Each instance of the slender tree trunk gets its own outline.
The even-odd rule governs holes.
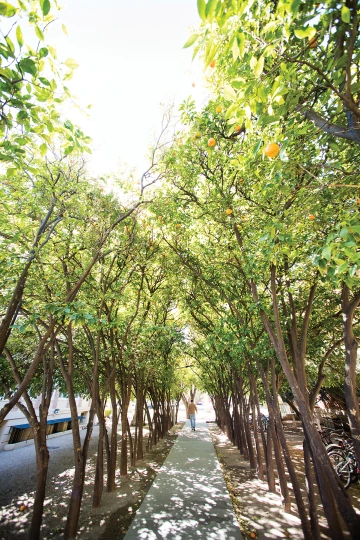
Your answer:
[[[115,480],[116,476],[117,449],[117,443],[118,439],[117,435],[118,423],[118,415],[116,395],[115,384],[115,377],[112,377],[110,381],[110,386],[109,388],[112,407],[112,422],[110,442],[110,453],[108,465],[107,488],[108,492],[113,492],[116,488],[116,484]]]
[[[137,420],[138,426],[138,440],[137,455],[137,459],[139,460],[143,459],[143,417],[144,403],[143,390],[141,386],[140,386],[138,398]]]
[[[307,489],[309,504],[310,523],[312,539],[316,540],[320,539],[320,531],[317,513],[316,508],[316,504],[314,486],[314,478],[309,449],[307,445],[306,440],[304,440],[303,448],[304,452],[304,459],[305,473],[307,481]]]
[[[351,302],[349,296],[349,289],[344,282],[342,292],[343,331],[344,335],[345,355],[345,368],[344,391],[347,408],[347,412],[352,436],[354,442],[354,446],[357,462],[360,463],[360,426],[359,403],[356,393],[356,376],[357,354],[358,345],[353,330],[353,318],[355,310],[360,301],[360,291]]]
[[[255,403],[255,393],[254,389],[255,383],[254,377],[251,371],[250,364],[249,367],[250,392],[251,409],[252,413],[255,445],[256,451],[256,456],[258,475],[259,479],[264,480],[264,468],[262,460],[262,456],[259,439],[258,432],[258,426],[262,425],[261,416],[257,414],[257,420],[256,422]]]
[[[36,488],[34,502],[33,511],[29,533],[29,540],[36,540],[40,539],[40,528],[42,523],[43,511],[46,489],[49,458],[49,453],[46,444],[46,428],[44,437],[44,433],[40,433],[40,429],[35,439],[34,440],[36,448]]]
[[[284,508],[286,512],[290,512],[291,508],[291,503],[284,466],[277,434],[275,427],[275,423],[274,414],[272,407],[271,401],[269,401],[267,396],[269,415],[269,428],[271,435],[273,446],[276,465],[280,487],[280,489],[283,499]]]
[[[104,487],[104,441],[106,429],[105,424],[105,420],[103,415],[103,411],[98,410],[99,428],[99,433],[97,455],[96,461],[95,474],[93,496],[93,502],[92,504],[94,508],[98,508],[100,506]]]
[[[128,472],[127,467],[128,460],[127,451],[127,437],[128,437],[127,433],[128,417],[127,419],[128,405],[125,399],[122,400],[123,405],[122,408],[121,421],[122,433],[121,442],[120,465],[120,477],[126,477]]]

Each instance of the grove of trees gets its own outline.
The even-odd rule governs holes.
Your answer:
[[[149,167],[139,180],[132,177],[111,178],[112,192],[102,180],[90,178],[85,168],[89,139],[62,114],[62,103],[70,97],[65,82],[77,64],[71,58],[62,63],[46,41],[57,6],[51,1],[20,2],[18,8],[1,2],[0,15],[9,28],[0,45],[1,150],[0,277],[1,300],[0,357],[1,394],[9,399],[0,413],[0,423],[14,406],[20,407],[33,429],[37,460],[36,491],[29,538],[40,538],[49,456],[46,444],[46,424],[52,390],[57,387],[68,395],[71,408],[75,471],[64,536],[68,540],[76,537],[94,415],[99,419],[99,433],[93,505],[100,506],[103,490],[115,491],[117,474],[124,477],[144,454],[144,419],[149,430],[148,449],[176,422],[175,408],[195,381],[188,370],[197,373],[196,383],[211,396],[218,423],[271,491],[276,491],[278,480],[285,510],[290,510],[289,476],[306,540],[321,538],[316,500],[318,493],[332,538],[343,539],[346,530],[357,539],[360,519],[332,466],[314,421],[314,407],[323,389],[342,391],[357,458],[360,464],[360,420],[357,385],[358,306],[360,302],[360,199],[358,166],[360,155],[360,97],[359,6],[355,0],[318,2],[294,0],[197,0],[200,23],[185,45],[203,62],[210,100],[200,109],[190,97],[181,106],[181,125],[174,128],[171,110],[165,111],[159,137],[151,149]],[[303,496],[281,420],[278,395],[293,406],[302,423],[307,494]],[[90,421],[82,444],[75,397],[79,394],[91,397]],[[26,24],[34,34],[35,46],[25,46],[20,27]],[[260,420],[260,403],[267,403],[270,421],[267,433]],[[136,399],[135,429],[128,425],[127,414],[131,399]],[[112,406],[112,428],[106,428],[105,409],[108,399]],[[30,398],[40,394],[42,401],[37,418]],[[259,420],[259,431],[250,429],[249,415]]]

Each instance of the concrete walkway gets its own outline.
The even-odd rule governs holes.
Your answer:
[[[191,431],[189,420],[178,437],[162,467],[139,509],[124,540],[151,540],[160,539],[183,540],[202,539],[225,540],[238,540],[242,538],[229,495],[210,435],[209,431],[205,422],[197,423],[196,432]]]

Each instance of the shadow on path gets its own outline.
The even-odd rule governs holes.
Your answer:
[[[191,431],[189,421],[182,430],[138,511],[124,540],[131,540],[135,539],[152,540],[165,538],[174,540],[191,539],[238,540],[242,538],[223,476],[214,448],[210,434],[205,422],[198,423],[195,432]]]

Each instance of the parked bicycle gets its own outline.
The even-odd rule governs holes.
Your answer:
[[[326,428],[319,431],[329,456],[331,462],[338,476],[346,489],[348,489],[351,484],[359,479],[360,471],[355,454],[353,441],[347,432],[342,429],[336,429]]]
[[[269,423],[269,417],[266,415],[262,413],[261,414],[261,420],[263,427],[264,431],[267,431]],[[249,417],[249,421],[250,429],[253,430],[253,427],[252,416],[250,413]],[[257,431],[260,432],[260,427],[257,423]],[[257,417],[256,420],[257,422]]]

